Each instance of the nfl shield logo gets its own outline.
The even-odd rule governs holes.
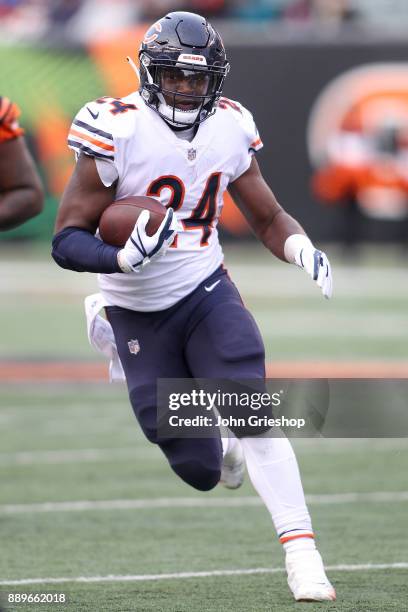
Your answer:
[[[188,150],[187,155],[189,161],[194,161],[196,158],[196,150],[193,148],[192,148]]]
[[[128,344],[129,350],[131,354],[137,355],[140,350],[140,345],[137,339],[133,339],[128,342]]]

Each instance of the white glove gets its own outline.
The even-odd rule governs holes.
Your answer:
[[[332,295],[332,291],[333,285],[331,267],[328,259],[325,253],[315,248],[311,242],[306,236],[299,234],[295,234],[288,237],[285,243],[284,250],[285,256],[288,261],[295,264],[306,271],[321,289],[325,298],[329,299]]]
[[[172,208],[169,208],[164,219],[157,230],[152,236],[148,236],[146,232],[146,226],[150,217],[150,212],[147,210],[143,210],[136,222],[135,226],[123,249],[118,254],[118,262],[121,269],[126,273],[135,271],[139,271],[141,267],[147,264],[153,259],[158,257],[164,255],[176,236],[178,224],[177,219]]]

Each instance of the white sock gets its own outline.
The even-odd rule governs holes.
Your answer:
[[[311,519],[306,505],[297,462],[291,445],[288,439],[284,437],[270,437],[270,433],[267,435],[241,439],[249,475],[253,485],[269,511],[279,538],[286,551],[304,548],[315,548]]]
[[[316,548],[314,537],[305,532],[302,536],[302,530],[297,530],[286,534],[289,538],[283,542],[283,547],[286,553],[288,553],[300,550],[315,550]],[[282,539],[279,540],[282,542]]]
[[[223,458],[225,458],[226,454],[232,451],[238,441],[236,437],[232,435],[230,436],[232,437],[221,437],[222,449],[223,454]]]

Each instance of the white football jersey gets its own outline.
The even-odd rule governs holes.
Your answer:
[[[105,97],[85,105],[74,118],[67,144],[78,154],[82,152],[110,164],[97,164],[101,178],[107,186],[117,178],[116,199],[132,196],[152,196],[159,199],[163,205],[173,207],[179,223],[179,233],[164,257],[152,261],[135,273],[100,274],[98,279],[101,292],[107,304],[138,311],[158,311],[170,307],[189,294],[223,263],[223,254],[218,239],[217,224],[222,210],[224,190],[248,169],[254,152],[263,147],[251,113],[237,102],[222,98],[215,114],[203,122],[191,142],[179,137],[154,110],[150,109],[137,92],[120,99]]]

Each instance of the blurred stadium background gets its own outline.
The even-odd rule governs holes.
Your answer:
[[[54,585],[46,582],[22,586],[11,581],[36,578],[151,574],[283,566],[277,544],[270,545],[270,523],[265,511],[255,505],[249,484],[232,503],[221,489],[204,498],[172,479],[158,452],[142,440],[128,407],[125,388],[104,383],[107,367],[87,344],[82,298],[97,290],[94,275],[64,272],[49,259],[50,242],[58,200],[74,163],[64,141],[73,115],[85,102],[102,95],[123,96],[137,86],[124,57],[136,58],[138,45],[148,23],[170,10],[192,10],[209,16],[224,37],[232,68],[224,93],[253,110],[265,147],[257,159],[281,202],[329,254],[334,267],[335,295],[328,303],[299,271],[274,260],[257,244],[231,201],[227,202],[221,225],[229,270],[262,329],[271,376],[408,377],[407,273],[408,205],[408,7],[405,0],[61,0],[0,0],[0,92],[19,104],[29,145],[47,189],[46,212],[20,228],[0,235],[0,473],[0,525],[3,554],[0,560],[0,592],[67,591],[73,610],[292,610],[282,574],[197,578],[187,580]],[[341,597],[333,610],[406,610],[406,545],[401,539],[406,519],[407,488],[403,470],[408,456],[408,444],[403,440],[339,440],[295,441],[322,549]],[[142,500],[139,508],[126,506],[126,501]],[[103,511],[93,502],[110,501]]]

